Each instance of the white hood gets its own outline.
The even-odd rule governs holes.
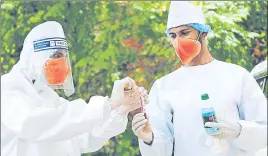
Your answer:
[[[58,37],[65,38],[64,32],[62,27],[58,22],[52,21],[48,21],[38,25],[32,29],[26,37],[23,46],[23,48],[20,55],[20,59],[18,62],[14,67],[17,71],[18,70],[23,73],[23,74],[29,81],[33,80],[36,76],[37,72],[41,72],[37,70],[39,70],[40,66],[42,66],[44,62],[37,58],[43,58],[42,56],[47,54],[45,53],[38,53],[34,52],[34,41],[43,39],[47,38],[51,38]]]

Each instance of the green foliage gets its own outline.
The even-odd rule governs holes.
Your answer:
[[[266,59],[267,59],[267,1],[255,1],[251,3],[250,4],[250,18],[247,19],[249,20],[242,21],[240,24],[244,26],[246,30],[251,31],[253,31],[261,35],[257,36],[259,37],[253,39],[251,46],[249,50],[251,55],[255,57],[254,58],[252,64],[254,66],[260,62]]]
[[[42,2],[4,2],[1,6],[1,75],[7,73],[18,60],[24,39],[29,31],[35,26],[43,22],[50,20],[54,20],[62,24],[68,41],[72,66],[72,70],[74,81],[76,88],[76,93],[68,99],[71,100],[79,97],[88,101],[91,96],[96,95],[110,95],[114,80],[129,76],[136,80],[137,84],[149,90],[154,81],[179,67],[179,62],[174,53],[173,49],[164,33],[168,14],[169,2],[136,2],[118,1],[114,2],[94,1],[58,1],[54,2],[50,1],[44,1]],[[250,70],[253,64],[255,54],[252,54],[256,46],[257,41],[262,44],[266,44],[267,31],[267,11],[262,11],[267,8],[267,2],[251,2],[241,1],[235,2],[231,1],[217,2],[204,1],[198,3],[204,11],[208,22],[211,26],[213,31],[208,35],[209,47],[213,55],[219,60],[235,63],[240,65]],[[139,155],[138,142],[131,129],[129,124],[128,128],[124,134],[112,138],[102,149],[97,152],[89,154],[85,154],[82,156],[111,155],[130,156]],[[267,48],[259,47],[266,57],[267,52]]]

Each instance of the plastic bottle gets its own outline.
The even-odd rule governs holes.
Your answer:
[[[201,97],[202,102],[201,105],[201,109],[203,121],[204,127],[206,132],[210,134],[212,133],[216,133],[217,132],[219,128],[215,128],[207,127],[205,125],[206,122],[217,122],[216,119],[215,115],[215,111],[212,104],[211,105],[211,101],[209,99],[209,95],[207,94],[202,94]]]

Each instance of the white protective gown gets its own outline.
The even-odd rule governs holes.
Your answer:
[[[96,96],[91,98],[88,104],[83,100],[79,99],[70,102],[60,96],[53,90],[49,87],[40,83],[33,83],[31,77],[35,74],[31,64],[38,63],[33,56],[33,41],[41,37],[45,38],[54,37],[64,37],[62,28],[58,23],[50,21],[35,28],[29,33],[24,42],[23,49],[21,53],[19,62],[15,65],[9,73],[1,76],[1,156],[79,156],[83,153],[98,151],[110,138],[119,134],[125,131],[127,124],[127,115],[120,115],[117,110],[111,111],[111,106],[107,101],[107,97]]]
[[[157,80],[154,84],[150,92],[149,99],[150,103],[147,105],[146,110],[149,116],[149,120],[152,126],[154,137],[153,145],[148,145],[140,140],[139,143],[140,150],[143,156],[171,156],[174,142],[174,156],[253,156],[256,151],[267,146],[267,100],[254,78],[244,69],[239,66],[215,60],[208,64],[189,67],[182,67],[175,71]],[[219,154],[213,154],[205,143],[208,135],[205,132],[200,110],[201,94],[208,93],[210,98],[210,102],[214,104],[217,118],[227,121],[237,122],[241,124],[242,128],[241,134],[238,138],[229,141],[229,151]]]
[[[111,112],[111,108],[106,102],[107,98],[98,96],[92,97],[87,105],[84,100],[80,99],[72,101],[68,101],[58,96],[56,92],[47,86],[35,86],[32,84],[14,67],[10,73],[1,77],[1,156],[79,156],[83,153],[91,152],[99,150],[110,138],[125,131],[127,123],[127,116],[122,116],[115,110]]]
[[[127,123],[127,116],[123,116],[119,114],[115,110],[111,112],[110,106],[105,102],[107,98],[98,96],[92,97],[87,105],[84,100],[80,99],[72,101],[68,101],[58,96],[56,92],[46,86],[35,86],[28,81],[20,72],[17,72],[16,68],[13,68],[11,72],[1,77],[1,156],[79,156],[83,153],[91,152],[99,150],[110,138],[125,131]]]

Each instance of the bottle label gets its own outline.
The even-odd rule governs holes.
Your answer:
[[[218,131],[220,129],[218,128],[213,128],[205,126],[205,123],[208,122],[217,122],[215,115],[214,109],[213,108],[209,108],[209,109],[206,108],[202,110],[202,115],[204,127],[207,133],[214,133]]]
[[[215,115],[210,115],[212,116],[203,116],[203,120],[204,126],[206,122],[216,122],[216,120]],[[209,127],[203,126],[206,128],[211,128]]]

